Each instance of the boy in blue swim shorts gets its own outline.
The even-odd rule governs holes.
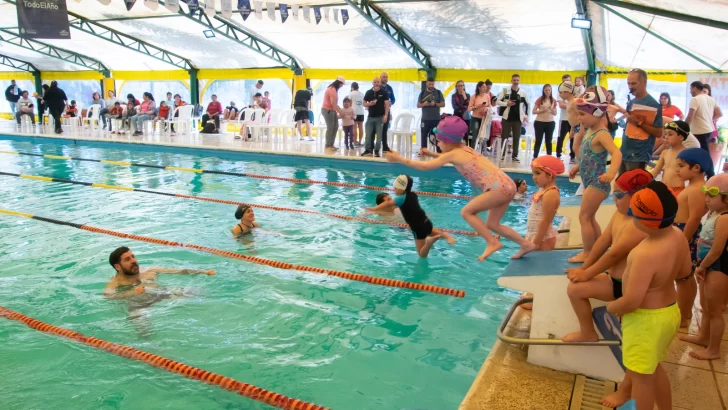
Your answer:
[[[618,407],[629,399],[627,392],[634,399],[638,410],[653,410],[655,403],[659,409],[672,409],[670,382],[660,362],[664,359],[670,344],[679,329],[680,315],[674,281],[691,275],[692,265],[686,239],[681,231],[672,225],[678,208],[677,201],[663,182],[653,181],[632,196],[628,214],[633,217],[635,226],[647,234],[646,238],[629,253],[622,284],[623,296],[607,304],[607,310],[611,313],[622,317],[622,343],[623,363],[627,370],[623,384],[628,385],[630,389],[620,388],[622,396],[617,393],[604,398],[602,404],[612,407]]]

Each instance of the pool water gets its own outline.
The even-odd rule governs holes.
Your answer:
[[[116,191],[0,176],[0,208],[152,237],[212,247],[280,261],[462,289],[467,293],[464,299],[369,284],[259,265],[203,253],[124,239],[7,215],[0,215],[0,305],[51,324],[153,353],[283,394],[335,409],[452,409],[458,406],[486,357],[504,313],[518,295],[498,287],[496,280],[517,246],[506,241],[504,249],[482,264],[475,261],[485,247],[482,239],[457,235],[458,244],[437,243],[426,260],[418,259],[409,230],[316,216],[256,209],[256,218],[266,229],[237,241],[228,232],[235,223],[233,206],[133,192]],[[263,409],[267,406],[208,385],[27,328],[16,322],[0,319],[0,396],[5,409],[47,408],[68,409]],[[364,189],[302,184],[222,175],[200,174],[0,154],[0,171],[54,177],[358,216],[364,206],[373,205],[377,193]],[[389,186],[402,167],[294,157],[231,154],[130,146],[15,138],[0,140],[0,150],[51,154],[384,186]],[[143,268],[155,266],[217,270],[216,276],[159,275],[160,293],[182,294],[142,308],[149,294],[125,301],[108,301],[101,294],[113,273],[107,255],[119,245],[131,247]],[[421,204],[437,227],[472,230],[458,215],[466,200],[420,196]],[[413,174],[417,190],[471,194],[469,185],[451,170]],[[526,205],[513,204],[503,220],[521,233],[525,232]],[[561,180],[562,196],[573,195],[577,186]]]

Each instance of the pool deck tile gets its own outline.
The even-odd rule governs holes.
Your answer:
[[[669,377],[673,396],[673,402],[675,406],[681,407],[692,410],[722,410],[724,409],[714,375],[711,371],[667,363],[662,363]]]

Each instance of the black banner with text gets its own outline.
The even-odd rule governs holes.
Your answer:
[[[66,0],[19,0],[16,7],[20,36],[26,38],[53,39],[71,39],[70,32]]]

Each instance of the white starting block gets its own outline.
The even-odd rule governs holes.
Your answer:
[[[567,258],[577,254],[577,250],[561,250],[546,252],[533,252],[520,259],[511,261],[498,281],[499,286],[533,294],[533,312],[531,321],[530,338],[521,339],[504,336],[503,331],[511,315],[522,301],[516,302],[504,320],[497,336],[506,343],[530,345],[528,352],[528,362],[557,370],[580,374],[599,379],[621,382],[624,376],[624,370],[621,363],[621,332],[618,319],[607,313],[603,302],[592,300],[597,329],[602,338],[599,342],[576,343],[567,343],[560,340],[565,334],[579,330],[578,322],[566,292],[568,280],[564,272],[565,268],[579,266],[567,262]]]

